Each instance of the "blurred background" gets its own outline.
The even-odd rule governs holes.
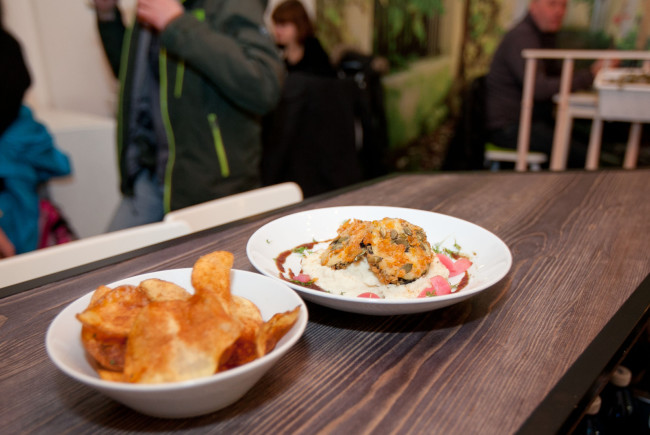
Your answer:
[[[441,168],[458,114],[461,92],[472,79],[487,72],[492,54],[505,31],[525,13],[529,0],[303,0],[315,22],[317,35],[336,64],[344,53],[353,51],[382,60],[381,71],[390,170],[408,171],[437,170]],[[57,202],[63,205],[80,237],[102,233],[119,198],[114,150],[114,123],[118,84],[111,73],[100,43],[91,2],[82,0],[4,0],[4,23],[22,45],[34,81],[26,99],[38,116],[52,131],[60,148],[71,154],[75,171],[74,179],[52,182],[52,194]],[[650,22],[650,0],[571,0],[560,40],[564,48],[594,48],[647,49]],[[132,17],[135,0],[122,0],[121,4],[128,17]],[[269,12],[277,4],[276,0],[269,2]]]

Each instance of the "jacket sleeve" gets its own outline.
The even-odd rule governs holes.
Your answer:
[[[118,8],[115,11],[115,19],[108,21],[104,21],[98,20],[98,28],[103,47],[115,77],[119,77],[120,64],[123,41],[126,29],[123,23],[121,14]]]
[[[243,109],[259,115],[266,113],[275,107],[279,98],[284,74],[284,64],[273,41],[262,23],[263,9],[260,0],[228,0],[221,8],[218,16],[202,21],[198,19],[189,11],[172,21],[161,34],[161,43],[168,52],[184,61],[187,67],[193,68],[205,76],[224,96]]]

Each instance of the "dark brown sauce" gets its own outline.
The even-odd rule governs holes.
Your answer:
[[[457,287],[456,292],[458,292],[468,285],[469,281],[469,275],[467,271],[465,271],[464,274],[463,278],[462,278]]]
[[[288,256],[292,253],[292,250],[287,250],[278,255],[278,256],[275,261],[276,266],[279,271],[283,274],[285,272],[284,265]]]
[[[317,244],[322,242],[312,242],[299,245],[291,249],[281,252],[275,260],[276,266],[280,272],[279,277],[285,281],[311,289],[321,291],[325,291],[314,283],[304,283],[295,279],[295,274],[290,270],[288,271],[289,275],[288,277],[284,275],[285,271],[284,264],[289,256],[297,250],[302,248],[307,249],[311,249]],[[300,273],[303,273],[301,268]]]

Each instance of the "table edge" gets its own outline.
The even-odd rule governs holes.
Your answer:
[[[648,274],[634,292],[608,322],[582,354],[577,359],[519,429],[517,434],[534,434],[569,433],[571,428],[578,422],[591,400],[599,393],[610,374],[621,361],[643,328],[650,320],[650,274]],[[611,343],[623,343],[618,346],[612,346]]]

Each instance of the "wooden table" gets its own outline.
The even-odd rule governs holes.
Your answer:
[[[419,433],[462,434],[552,433],[569,428],[639,331],[647,323],[650,300],[650,170],[597,172],[424,174],[389,177],[278,211],[180,238],[88,267],[68,271],[24,285],[0,290],[5,297],[0,300],[0,426],[2,433],[112,433],[129,431],[207,433]],[[423,314],[386,317],[356,315],[309,304],[310,322],[302,339],[253,389],[234,405],[213,414],[192,419],[166,420],[149,418],[132,411],[65,376],[47,359],[43,338],[50,322],[66,305],[101,284],[148,271],[190,266],[201,255],[214,250],[233,251],[237,269],[253,270],[244,252],[247,239],[262,224],[295,211],[342,205],[387,205],[430,210],[469,220],[495,233],[509,245],[515,259],[511,271],[500,283],[470,299],[450,307]]]

